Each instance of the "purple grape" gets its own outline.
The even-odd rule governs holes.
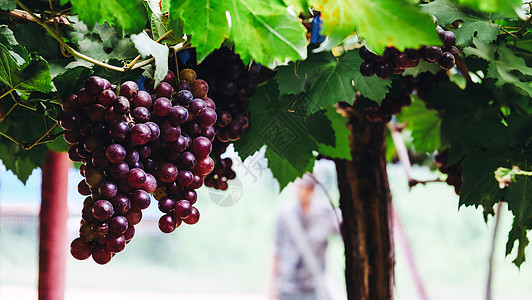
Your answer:
[[[133,206],[138,208],[142,210],[148,208],[151,202],[151,200],[150,196],[146,191],[139,189],[137,189],[131,193],[130,198],[132,205]]]
[[[189,110],[192,115],[199,115],[205,111],[206,106],[205,102],[201,99],[197,98],[194,98],[191,102],[190,107],[189,105]]]
[[[125,148],[122,145],[118,144],[110,144],[106,149],[106,154],[107,158],[111,163],[116,164],[120,163],[120,162],[124,161],[125,158],[127,153]]]
[[[130,103],[129,101],[126,97],[122,96],[118,96],[113,105],[114,112],[120,114],[127,114],[130,110]]]
[[[86,196],[91,195],[91,191],[90,188],[85,181],[86,180],[81,180],[78,185],[78,191],[81,195]]]
[[[456,37],[454,33],[451,31],[443,31],[445,32],[441,35],[443,36],[442,42],[443,42],[445,47],[450,47],[454,46],[456,41]]]
[[[97,243],[94,248],[92,254],[93,260],[97,263],[102,265],[106,264],[110,261],[112,257],[112,253],[105,247],[102,245],[98,245]]]
[[[159,126],[155,123],[153,122],[146,122],[145,124],[149,127],[151,132],[150,141],[152,142],[158,139],[160,135],[160,130]]]
[[[192,207],[191,210],[191,212],[187,218],[182,221],[186,223],[187,224],[192,225],[197,223],[199,220],[200,215],[198,210],[194,207]]]
[[[368,77],[370,77],[374,75],[376,71],[376,65],[374,61],[364,61],[360,66],[360,72],[363,76]]]
[[[172,106],[171,102],[168,98],[162,97],[158,98],[157,98],[153,104],[153,114],[162,117],[166,116],[169,112]]]
[[[118,189],[115,183],[109,181],[105,181],[100,184],[100,185],[98,189],[98,192],[103,199],[111,199],[117,195]]]
[[[215,130],[213,126],[207,126],[201,128],[201,132],[200,135],[206,138],[211,142],[214,140],[216,134]]]
[[[68,94],[63,98],[61,102],[61,106],[63,111],[74,111],[79,110],[80,107],[77,101],[77,95],[73,94]]]
[[[135,82],[131,81],[127,81],[123,83],[122,83],[120,87],[120,96],[123,96],[127,98],[128,99],[134,99],[137,95],[139,89],[137,84]]]
[[[159,210],[164,213],[170,213],[174,208],[176,202],[171,198],[169,197],[164,197],[159,200],[158,205]]]
[[[176,98],[178,104],[184,106],[188,106],[194,98],[193,93],[187,90],[182,90],[178,92],[177,91]]]
[[[197,162],[196,156],[192,153],[187,151],[182,153],[178,160],[178,166],[180,170],[192,170],[195,166]]]
[[[176,85],[176,91],[186,90],[190,90],[190,85],[187,81],[183,80],[180,80]]]
[[[187,201],[191,204],[194,204],[197,200],[197,192],[192,189],[185,189],[181,194],[181,199],[183,199]]]
[[[190,149],[191,151],[196,157],[201,158],[208,156],[212,149],[212,145],[208,138],[201,136],[199,136],[194,139],[191,144]]]
[[[121,235],[125,233],[128,228],[128,222],[126,217],[122,216],[114,216],[109,222],[109,232],[114,234]]]
[[[157,182],[155,177],[152,175],[148,173],[146,175],[146,181],[142,189],[148,193],[152,193],[156,190],[157,186]]]
[[[148,159],[151,155],[151,150],[150,146],[146,145],[141,145],[143,146],[139,146],[136,148],[139,153],[141,159],[143,160]]]
[[[84,106],[86,107],[96,103],[96,98],[88,93],[85,89],[81,89],[78,93],[77,98],[76,98],[79,105]]]
[[[197,175],[203,176],[208,174],[211,173],[214,167],[214,162],[211,157],[207,156],[198,160],[196,165],[192,170],[193,173]]]
[[[85,91],[87,91],[90,95],[95,96],[99,95],[102,91],[104,91],[106,84],[102,78],[97,76],[92,76],[86,81],[85,86]]]
[[[203,114],[197,117],[196,119],[197,123],[204,127],[209,126],[211,126],[215,124],[217,119],[217,115],[215,111],[214,110],[210,108],[206,108]]]
[[[160,180],[166,183],[168,183],[172,182],[176,180],[178,176],[178,169],[174,164],[168,163],[162,163],[157,166],[157,172]]]
[[[160,134],[163,140],[167,142],[173,142],[177,140],[181,134],[181,129],[179,125],[174,127],[167,121],[162,124],[161,128],[161,132]]]
[[[132,206],[131,208],[125,215],[128,221],[128,224],[131,226],[138,224],[142,219],[142,213],[141,209],[135,206]]]
[[[121,163],[111,165],[108,170],[110,176],[115,179],[122,179],[127,178],[128,172],[129,174],[130,169],[128,165],[125,161],[119,162]]]
[[[133,107],[144,107],[148,109],[150,109],[152,106],[152,100],[151,96],[148,92],[144,91],[138,91],[138,92],[135,98],[133,98],[132,103],[133,103]]]
[[[94,234],[99,237],[103,237],[103,236],[107,235],[109,230],[108,223],[102,222],[104,223],[95,223],[91,224],[91,229]]]
[[[114,102],[115,102],[117,97],[115,93],[111,90],[104,90],[98,95],[98,99],[103,106],[108,107],[113,106]]]
[[[159,229],[164,233],[170,233],[174,231],[181,223],[181,220],[177,218],[170,214],[165,214],[159,219],[158,224]]]
[[[424,58],[427,62],[432,63],[436,62],[442,55],[443,53],[441,47],[437,46],[429,46],[431,47],[427,47],[424,52]]]
[[[170,182],[172,183],[165,184],[164,189],[167,195],[173,196],[177,196],[181,194],[183,190],[183,187],[179,184],[175,182]]]
[[[124,160],[129,166],[131,166],[138,162],[140,158],[140,155],[137,150],[131,148],[127,150],[127,152],[126,156]]]
[[[58,122],[59,126],[65,130],[74,130],[78,128],[80,124],[80,118],[78,114],[72,111],[65,111],[60,114],[58,118]]]
[[[183,127],[183,132],[185,132],[190,136],[193,138],[197,137],[201,132],[201,127],[198,123],[194,122],[187,122],[182,125]]]
[[[174,91],[173,87],[168,83],[163,81],[156,87],[155,92],[158,97],[160,97],[171,98]]]
[[[193,180],[193,181],[188,187],[188,188],[193,189],[199,189],[204,183],[204,181],[203,176],[202,176],[195,174]]]
[[[129,226],[125,233],[123,234],[126,240],[126,243],[131,240],[134,236],[135,234],[135,230],[134,226]]]
[[[133,168],[135,169],[130,170],[127,176],[127,180],[130,185],[131,186],[136,189],[140,189],[144,185],[146,178],[146,174],[143,170],[138,168]]]
[[[72,255],[75,259],[82,260],[84,260],[90,257],[92,252],[92,248],[93,248],[92,244],[86,242],[80,238],[75,238],[72,242],[70,246],[70,251]]]
[[[92,208],[92,212],[95,218],[100,221],[106,221],[110,219],[114,213],[114,209],[112,204],[109,201],[105,200],[99,200],[94,203]]]
[[[444,52],[441,57],[438,61],[442,69],[447,70],[451,69],[454,66],[455,62],[455,58],[452,54],[448,52]]]
[[[99,104],[94,104],[90,106],[88,111],[87,114],[89,118],[92,122],[96,122],[103,121],[105,118],[105,108],[103,105]]]
[[[108,235],[106,239],[106,246],[109,251],[116,253],[121,252],[125,247],[126,241],[124,235]]]
[[[140,106],[135,108],[134,108],[132,112],[132,115],[136,123],[145,123],[149,121],[151,116],[150,112],[146,107]]]
[[[177,182],[181,185],[185,187],[191,184],[193,181],[194,176],[192,172],[187,170],[183,170],[181,171],[180,171],[177,178]]]
[[[131,140],[134,146],[135,145],[143,145],[149,142],[151,138],[151,133],[150,127],[144,124],[136,124],[131,128],[130,132]]]
[[[63,133],[63,136],[66,142],[70,144],[74,144],[79,142],[81,140],[81,136],[78,131],[69,131],[65,130]]]
[[[123,215],[127,213],[131,208],[131,202],[129,198],[125,195],[119,194],[110,200],[110,201],[113,206],[115,213],[119,215]]]
[[[147,160],[143,161],[144,165],[144,168],[145,172],[149,173],[153,173],[155,170],[156,166],[155,162],[151,159],[145,159]],[[143,188],[147,191],[148,191],[147,188],[151,188],[148,186],[145,188]],[[148,182],[148,178],[147,180],[147,184],[149,184]],[[154,190],[156,187],[155,185]]]
[[[385,61],[377,65],[376,70],[375,72],[378,77],[382,79],[389,79],[392,75],[394,71],[394,68],[392,64],[388,62]]]
[[[173,71],[169,70],[168,70],[167,74],[163,80],[163,81],[168,83],[172,85],[174,85],[176,81],[176,77]]]
[[[226,131],[227,137],[231,140],[239,140],[243,133],[243,129],[239,122],[235,120],[234,120],[226,127]]]
[[[187,121],[189,117],[189,111],[184,107],[180,105],[177,105],[170,108],[168,116],[169,123],[175,126],[180,125]]]
[[[192,209],[192,207],[191,203],[187,200],[178,200],[180,201],[176,201],[175,204],[174,208],[176,216],[182,219],[184,219],[188,218],[191,213]]]

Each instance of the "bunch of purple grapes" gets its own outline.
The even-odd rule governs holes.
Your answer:
[[[393,47],[388,47],[381,56],[376,55],[364,46],[360,49],[359,54],[364,61],[360,67],[360,71],[363,76],[370,77],[376,74],[380,79],[388,79],[394,74],[402,74],[406,69],[416,67],[422,59],[429,63],[434,63],[438,62],[440,66],[443,70],[449,70],[454,66],[460,55],[459,50],[455,45],[456,37],[452,31],[447,31],[437,24],[436,29],[444,46],[425,46],[418,49],[406,49],[403,53]],[[434,18],[436,25],[438,21]]]
[[[229,143],[237,140],[248,130],[249,124],[249,98],[255,93],[255,86],[254,81],[258,75],[259,67],[253,63],[248,67],[244,65],[239,56],[225,46],[213,52],[198,66],[197,70],[198,74],[205,78],[209,85],[210,89],[208,95],[216,101],[218,120],[215,126],[217,141],[213,143],[213,155],[216,161],[214,171],[205,178],[205,185],[214,188],[224,190],[228,188],[227,180],[234,179],[236,175],[232,168],[232,162],[230,158],[221,159],[221,156],[225,151]]]
[[[462,183],[462,177],[461,179],[462,172],[462,168],[461,163],[462,159],[458,162],[452,165],[448,165],[448,155],[449,149],[444,150],[436,154],[435,159],[439,169],[443,173],[447,175],[446,183],[454,187],[456,195],[460,195],[460,191]]]
[[[62,102],[63,111],[57,120],[64,131],[64,138],[70,145],[68,153],[72,161],[81,162],[80,173],[86,178],[78,184],[78,191],[87,197],[83,206],[80,236],[71,243],[71,252],[74,257],[81,260],[92,256],[96,263],[107,264],[114,254],[122,251],[135,234],[134,226],[141,221],[142,213],[151,203],[150,192],[159,194],[159,207],[164,214],[159,221],[159,227],[162,232],[169,233],[176,229],[181,223],[194,224],[199,221],[199,212],[193,205],[197,199],[196,189],[202,186],[204,177],[214,169],[214,161],[209,157],[215,132],[213,126],[216,121],[214,102],[205,98],[209,87],[204,81],[196,80],[194,71],[187,69],[182,71],[184,80],[177,82],[174,73],[169,71],[165,79],[151,93],[140,91],[136,83],[129,81],[123,83],[118,91],[108,80],[95,76],[89,78],[84,87],[76,94],[67,95]]]

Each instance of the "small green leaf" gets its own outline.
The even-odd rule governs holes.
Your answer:
[[[155,59],[155,63],[156,67],[154,75],[155,85],[156,87],[164,78],[168,72],[168,61],[169,49],[165,46],[158,43],[153,40],[144,32],[143,33],[131,36],[131,39],[134,43],[139,52],[142,56],[146,57],[152,55]]]

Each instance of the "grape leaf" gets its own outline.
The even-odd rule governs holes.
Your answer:
[[[432,153],[439,148],[441,118],[439,118],[434,110],[428,110],[421,100],[414,98],[411,105],[403,108],[401,112],[397,117],[400,122],[408,124],[408,129],[410,130],[413,140],[412,142],[416,151]]]
[[[6,10],[11,11],[15,9],[16,9],[17,5],[14,0],[0,0],[0,9],[2,10]]]
[[[307,58],[307,47],[306,31],[298,17],[289,13],[281,0],[264,1],[256,0],[239,0],[233,2],[233,5],[228,5],[227,9],[231,16],[231,29],[230,38],[235,44],[235,52],[238,53],[245,64],[249,63],[252,59],[261,64],[272,67],[279,63],[283,63],[288,60],[293,61]]]
[[[388,91],[391,84],[391,80],[383,80],[375,76],[371,77],[365,77],[361,75],[359,71],[362,60],[359,56],[358,51],[349,51],[337,58],[330,52],[323,52],[311,54],[307,60],[301,62],[291,63],[287,66],[279,67],[275,78],[278,83],[281,94],[291,94],[304,93],[293,98],[296,99],[301,99],[302,108],[307,114],[311,114],[332,104],[342,100],[352,103],[356,91],[380,104]]]
[[[180,19],[184,20],[183,29],[186,33],[191,35],[191,44],[196,47],[197,60],[200,62],[210,53],[215,49],[219,48],[225,39],[229,37],[230,30],[226,14],[228,7],[227,1],[219,0],[187,0],[183,1],[171,1],[169,9],[170,13],[170,17],[169,22],[172,29],[177,29]]]
[[[430,72],[430,73],[435,75],[436,74],[442,70],[438,63],[429,63],[421,59],[417,67],[411,68],[406,69],[402,74],[402,76],[411,76],[416,77],[420,75],[421,73]]]
[[[310,3],[321,12],[323,23],[323,32],[334,40],[343,40],[356,32],[376,54],[382,54],[386,46],[394,46],[401,51],[407,48],[417,48],[423,45],[436,45],[441,43],[435,30],[434,25],[430,16],[421,12],[418,8],[405,1],[399,0],[394,1],[386,0],[341,0],[335,1],[315,0]]]
[[[287,6],[292,6],[293,8],[298,14],[303,13],[308,13],[308,10],[310,6],[309,1],[305,0],[283,0],[284,4]]]
[[[490,22],[488,14],[476,13],[466,8],[461,6],[450,0],[437,0],[421,6],[423,11],[432,14],[438,19],[438,24],[442,26],[448,25],[458,20],[463,22],[459,28],[452,30],[456,36],[456,44],[461,47],[469,46],[473,41],[473,37],[474,37],[487,44],[493,42],[497,37],[500,30],[498,25]]]
[[[530,96],[532,96],[532,83],[528,80],[522,80],[513,72],[517,71],[524,75],[532,76],[532,68],[527,66],[524,59],[515,55],[514,53],[503,44],[497,45],[493,44],[487,45],[476,39],[474,39],[473,43],[475,47],[468,47],[464,49],[464,54],[477,56],[489,62],[490,62],[486,76],[488,78],[496,79],[495,86],[500,88],[505,84],[510,84],[524,91]]]
[[[145,57],[152,55],[155,59],[155,66],[156,66],[154,74],[155,86],[156,86],[164,79],[168,72],[168,61],[169,49],[165,46],[158,43],[153,40],[144,32],[143,33],[132,35],[131,39],[134,43],[140,54]]]
[[[22,64],[23,68],[17,62],[8,48],[0,43],[0,83],[7,86],[9,90],[16,91],[24,98],[28,98],[30,91],[35,91],[48,92],[52,90],[50,74],[47,62],[40,57],[33,54],[29,63]]]
[[[315,162],[314,158],[310,160],[308,165],[303,171],[295,169],[288,160],[280,156],[274,151],[268,151],[267,147],[265,155],[268,161],[268,166],[272,173],[279,183],[281,190],[289,184],[289,183],[294,181],[305,173],[308,172],[312,172],[313,167]]]
[[[335,135],[335,141],[333,145],[328,145],[321,143],[318,144],[318,152],[326,157],[338,158],[351,160],[350,136],[350,132],[347,126],[347,119],[343,116],[336,112],[336,108],[333,106],[328,106],[326,112],[326,114],[331,123],[332,128]]]
[[[79,18],[90,27],[92,27],[96,24],[105,21],[111,24],[120,26],[126,33],[137,33],[143,30],[146,22],[146,12],[141,0],[70,0],[72,7],[72,12],[78,14]],[[61,5],[67,4],[68,0],[61,0]]]
[[[75,68],[67,70],[67,71],[57,76],[52,80],[56,88],[60,98],[62,98],[69,94],[76,93],[82,88],[83,88],[85,83],[91,75],[92,71],[85,67],[80,66]]]
[[[520,0],[488,0],[490,1],[482,0],[458,0],[459,4],[466,5],[475,9],[484,11],[489,12],[493,12],[507,14],[515,17],[515,10],[520,8],[520,6],[524,3]]]
[[[506,246],[506,251],[505,253],[507,257],[511,253],[514,246],[516,239],[518,242],[518,250],[517,255],[513,262],[516,266],[520,267],[520,266],[525,260],[525,247],[529,244],[529,240],[527,236],[527,228],[519,225],[514,219],[513,225],[508,237],[508,240]]]

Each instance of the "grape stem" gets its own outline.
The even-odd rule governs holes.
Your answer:
[[[112,70],[119,72],[124,72],[135,69],[145,66],[154,62],[154,58],[152,57],[141,62],[137,64],[139,57],[134,60],[132,64],[126,65],[123,67],[119,67],[105,63],[83,54],[79,52],[74,49],[69,45],[51,28],[41,19],[34,14],[28,7],[19,0],[14,0],[17,4],[33,18],[35,22],[44,28],[54,39],[58,41],[61,46],[64,50],[72,55],[90,62],[96,65]],[[171,30],[164,35],[159,39],[161,40],[168,36],[173,31]],[[181,48],[180,44],[172,47],[173,48]]]

